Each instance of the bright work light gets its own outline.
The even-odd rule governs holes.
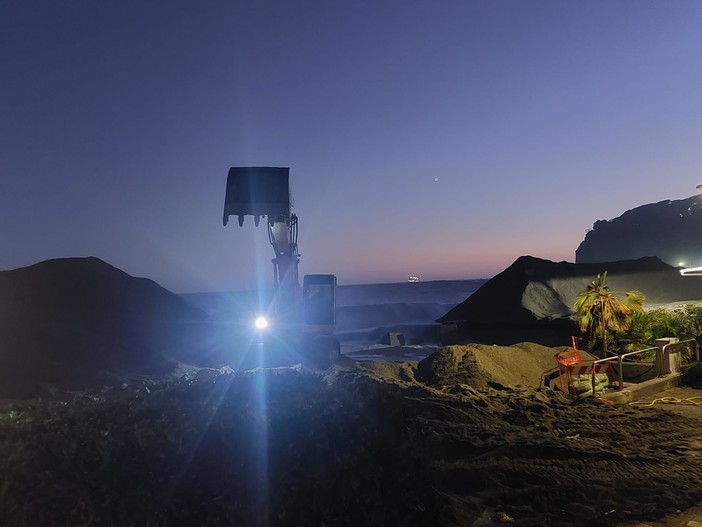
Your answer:
[[[256,329],[261,330],[265,330],[268,326],[268,321],[266,317],[262,316],[258,316],[254,322]]]

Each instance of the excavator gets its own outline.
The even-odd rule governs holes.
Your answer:
[[[302,289],[299,282],[298,217],[292,211],[288,167],[230,167],[227,178],[223,219],[223,225],[227,226],[230,216],[236,216],[241,227],[246,216],[253,216],[255,227],[259,227],[261,220],[265,221],[269,241],[273,249],[273,296],[266,312],[256,317],[255,324],[260,337],[258,349],[260,357],[259,366],[281,366],[299,363],[315,369],[327,369],[340,358],[340,343],[334,336],[336,317],[336,276],[331,274],[310,274],[304,276]]]

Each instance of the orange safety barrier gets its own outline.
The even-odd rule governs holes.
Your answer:
[[[558,383],[559,387],[563,392],[568,393],[575,394],[576,392],[573,382],[574,376],[589,375],[600,373],[606,374],[611,383],[613,379],[613,372],[610,362],[596,363],[596,358],[588,353],[577,349],[577,342],[576,337],[572,337],[573,349],[559,353],[555,356],[559,373]]]

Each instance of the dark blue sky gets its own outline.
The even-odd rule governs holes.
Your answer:
[[[575,249],[595,220],[610,218],[641,204],[691,196],[702,177],[702,1],[372,1],[66,1],[1,0],[0,5],[0,219],[0,269],[9,269],[56,257],[95,255],[134,275],[148,277],[177,292],[238,289],[255,284],[257,270],[269,282],[271,253],[264,227],[221,225],[226,174],[229,166],[289,166],[300,228],[301,272],[334,272],[342,283],[401,281],[413,273],[425,279],[491,277],[523,254],[572,262]]]

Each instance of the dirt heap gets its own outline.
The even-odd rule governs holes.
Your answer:
[[[591,399],[575,403],[549,390],[518,389],[506,386],[478,389],[466,384],[426,384],[415,379],[416,364],[358,363],[334,370],[325,378],[300,371],[286,370],[245,373],[209,370],[173,382],[136,389],[114,400],[87,398],[60,405],[32,402],[0,410],[0,512],[4,525],[231,525],[274,526],[338,525],[515,526],[614,526],[654,520],[702,500],[701,423],[650,408],[608,406]]]
[[[489,385],[518,386],[537,388],[542,385],[544,374],[556,367],[555,354],[567,348],[556,349],[531,343],[520,343],[512,346],[505,346],[472,344],[461,346],[448,346],[419,362],[417,368],[417,379],[427,384],[435,386],[444,386],[465,384],[477,388],[484,388]]]
[[[49,260],[26,268],[0,272],[0,396],[13,397],[31,394],[39,384],[49,382],[80,383],[100,371],[159,373],[169,366],[168,358],[191,358],[202,350],[202,329],[206,319],[203,314],[151,280],[133,277],[94,257]]]
[[[702,301],[702,281],[680,275],[679,270],[654,257],[625,261],[575,264],[564,262],[554,262],[529,256],[521,256],[508,268],[487,282],[463,302],[437,320],[442,323],[458,322],[464,325],[468,334],[474,336],[476,340],[507,344],[523,341],[531,341],[549,345],[567,344],[570,335],[578,334],[573,318],[573,304],[579,292],[584,290],[600,273],[607,272],[607,283],[612,291],[640,291],[646,298],[647,305]]]

